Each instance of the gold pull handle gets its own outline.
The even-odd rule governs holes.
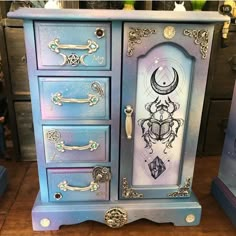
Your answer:
[[[88,50],[89,55],[90,54],[94,52],[96,52],[99,47],[99,45],[94,41],[90,39],[87,40],[87,44],[83,45],[64,44],[60,44],[60,42],[58,38],[57,38],[49,42],[48,46],[52,51],[56,53],[60,53],[60,49],[69,49],[84,50]]]
[[[133,108],[129,105],[128,104],[124,110],[125,114],[126,114],[125,127],[127,138],[127,139],[131,139],[132,137],[132,118]]]
[[[111,177],[111,174],[108,168],[106,167],[95,167],[93,170],[92,174],[93,178],[93,182],[92,180],[89,185],[84,187],[73,186],[69,185],[67,181],[66,180],[61,182],[58,184],[58,188],[63,191],[78,191],[82,192],[86,191],[90,191],[92,192],[98,190],[100,186],[99,187],[99,183],[102,183],[110,181]]]
[[[64,104],[62,103],[77,103],[81,104],[84,103],[88,103],[90,107],[91,106],[96,105],[98,103],[99,99],[99,98],[92,94],[88,94],[88,96],[89,97],[80,99],[72,98],[64,98],[62,94],[60,92],[56,92],[58,93],[53,94],[51,99],[54,104],[61,106]]]
[[[61,152],[64,152],[66,150],[70,151],[75,150],[79,151],[88,150],[92,151],[96,150],[99,146],[99,144],[97,142],[90,140],[88,145],[82,146],[69,146],[64,144],[64,141],[61,141],[55,144],[57,150]]]

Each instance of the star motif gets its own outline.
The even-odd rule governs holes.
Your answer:
[[[48,140],[56,143],[57,142],[59,141],[61,137],[60,133],[56,130],[49,130],[46,135]]]
[[[78,66],[76,65],[80,64],[80,56],[77,55],[73,53],[71,54],[67,57],[67,63],[73,66]]]

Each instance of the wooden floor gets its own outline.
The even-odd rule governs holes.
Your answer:
[[[33,232],[31,225],[31,209],[38,191],[37,163],[33,162],[20,162],[0,160],[0,165],[5,166],[8,170],[10,183],[7,190],[4,195],[0,198],[0,236],[6,236],[15,235],[19,236],[42,235],[61,235],[65,236],[69,235],[86,236],[136,236],[140,235],[145,236],[155,235],[162,236],[171,236],[175,235],[180,236],[185,235],[191,236],[195,235],[214,236],[236,236],[236,230],[210,193],[210,185],[213,177],[217,175],[220,157],[204,157],[197,158],[193,183],[193,189],[197,196],[203,208],[202,219],[199,226],[191,227],[176,227],[171,224],[158,224],[145,220],[140,220],[127,225],[119,229],[112,229],[102,224],[91,221],[76,225],[62,226],[59,231],[37,232]]]

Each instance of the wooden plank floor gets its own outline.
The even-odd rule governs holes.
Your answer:
[[[220,157],[204,157],[197,158],[193,183],[193,189],[197,196],[203,208],[202,218],[199,226],[191,227],[176,227],[171,224],[158,224],[145,220],[140,220],[127,225],[119,229],[112,229],[100,223],[90,221],[75,225],[62,226],[59,231],[37,232],[33,232],[31,225],[31,210],[38,191],[37,163],[33,162],[20,162],[0,160],[0,164],[6,167],[8,171],[10,181],[6,192],[0,199],[0,235],[5,236],[18,235],[16,236],[45,235],[58,235],[97,236],[136,236],[140,235],[145,236],[155,235],[162,236],[191,236],[195,235],[200,236],[236,236],[236,230],[216,201],[210,194],[210,186],[212,179],[218,174],[219,161]]]

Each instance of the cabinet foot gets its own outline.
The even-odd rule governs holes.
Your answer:
[[[110,227],[114,228],[118,228],[128,223],[144,218],[157,223],[165,223],[170,222],[177,226],[193,226],[199,224],[201,216],[201,207],[193,193],[190,198],[180,199],[170,199],[148,200],[121,200],[109,202],[108,201],[80,203],[76,202],[66,203],[45,203],[41,202],[39,195],[36,200],[32,212],[33,229],[37,231],[58,230],[61,225],[68,225],[77,224],[86,221],[91,220],[106,224]]]

